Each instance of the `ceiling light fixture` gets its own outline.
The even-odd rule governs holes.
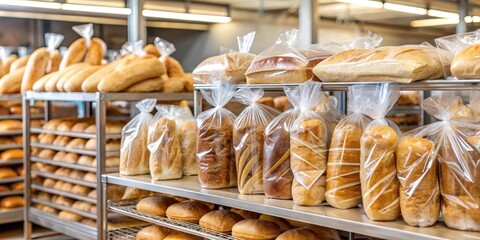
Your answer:
[[[450,25],[458,24],[459,23],[459,19],[439,18],[435,19],[431,19],[419,20],[412,21],[410,25],[413,27],[429,27],[433,26]],[[479,23],[480,21],[480,16],[466,16],[465,18],[465,22],[468,23]]]
[[[56,9],[60,9],[62,4],[61,3],[51,2],[29,1],[31,0],[14,0],[16,1],[8,0],[0,0],[0,5],[12,6],[17,7],[26,7],[37,8]]]
[[[429,11],[428,9],[428,15],[432,17],[446,18],[449,19],[459,19],[459,15],[456,13],[448,12],[444,11],[434,10],[430,9]]]
[[[163,19],[168,19],[184,21],[206,22],[213,23],[226,23],[231,22],[231,17],[225,16],[208,15],[202,14],[183,13],[152,10],[143,10],[143,16],[147,17]]]
[[[66,3],[62,4],[61,9],[71,11],[91,12],[96,13],[114,14],[119,15],[130,15],[131,13],[131,9],[129,8],[111,7],[101,6],[91,5],[87,5],[73,4]]]
[[[383,8],[383,4],[382,2],[366,0],[337,0],[337,2],[347,3],[357,5],[365,6],[373,8]]]
[[[398,4],[390,3],[384,3],[383,5],[384,9],[395,11],[408,13],[413,14],[422,15],[426,15],[427,13],[427,9],[423,8],[416,7]]]

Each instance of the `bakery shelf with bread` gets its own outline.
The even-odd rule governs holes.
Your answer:
[[[30,189],[34,189],[39,191],[48,193],[65,197],[73,199],[90,203],[95,204],[97,203],[96,199],[84,196],[78,195],[80,194],[75,194],[70,192],[59,190],[53,188],[41,186],[40,185],[32,184]]]
[[[17,208],[10,209],[0,210],[1,217],[0,218],[0,224],[4,224],[16,222],[19,222],[23,220],[23,208],[21,207]]]
[[[30,146],[42,149],[47,149],[55,151],[60,151],[74,153],[82,155],[94,156],[98,153],[94,150],[77,149],[73,148],[69,148],[60,146],[50,145],[38,143],[31,143],[31,145]],[[119,152],[118,150],[116,151],[110,151],[106,152],[106,156],[109,157],[119,156]]]
[[[36,198],[32,198],[32,202],[36,204],[39,204],[50,207],[51,208],[56,209],[60,211],[65,210],[63,211],[68,211],[70,212],[86,218],[93,219],[95,220],[97,216],[89,211],[85,211],[79,210],[78,209],[71,206],[62,205],[58,204],[54,204],[50,201],[48,201]]]
[[[69,177],[69,175],[62,175],[44,172],[39,171],[35,170],[32,170],[31,173],[37,176],[53,179],[58,181],[62,181],[67,182],[73,184],[94,188],[96,187],[96,183]],[[70,174],[71,171],[68,171],[66,172]]]
[[[32,157],[31,156],[30,161],[35,163],[35,162],[47,164],[59,167],[62,167],[70,169],[83,171],[90,172],[96,172],[96,167],[94,166],[95,162],[93,158],[89,156],[81,156],[78,158],[78,162],[75,163],[65,162],[57,160],[45,159],[37,157]],[[118,164],[113,163],[111,166],[106,166],[106,171],[107,173],[114,172],[118,171]],[[86,162],[88,158],[88,160],[92,160],[94,161],[88,162]],[[85,158],[85,162],[80,160]],[[108,160],[107,158],[107,162],[109,162]],[[84,165],[87,164],[89,165]]]

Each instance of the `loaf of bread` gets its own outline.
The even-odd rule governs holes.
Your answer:
[[[215,80],[221,80],[225,82],[234,83],[245,83],[245,73],[255,57],[255,55],[248,53],[233,52],[212,57],[206,59],[197,66],[192,73],[194,81],[197,83],[211,83]]]
[[[83,179],[84,181],[91,182],[95,182],[97,181],[96,174],[93,172],[89,172],[87,173],[86,173]]]
[[[345,118],[338,123],[333,132],[328,155],[327,168],[326,191],[325,196],[328,203],[335,208],[344,209],[356,207],[361,203],[362,199],[360,180],[360,141],[363,131],[363,127],[362,122],[364,117],[361,115],[350,115],[351,117]]]
[[[90,123],[88,122],[82,122],[84,121],[76,123],[73,127],[72,125],[71,131],[74,132],[78,132],[82,133],[84,132],[86,128],[90,126]]]
[[[75,201],[69,198],[62,196],[57,196],[57,198],[53,200],[53,203],[58,204],[64,206],[70,207]]]
[[[65,148],[68,149],[85,149],[86,147],[87,140],[82,138],[75,138],[67,144]]]
[[[198,174],[198,169],[196,161],[195,149],[196,145],[196,124],[194,120],[190,120],[185,121],[181,127],[178,132],[178,136],[180,140],[181,150],[181,154],[183,169],[183,175],[189,176]]]
[[[90,45],[86,54],[85,58],[85,62],[90,64],[93,65],[100,65],[102,62],[104,55],[106,52],[107,48],[105,42],[99,38],[95,37],[94,36],[91,40]]]
[[[147,148],[148,136],[148,128],[152,121],[152,116],[148,113],[139,113],[141,114],[145,114],[145,117],[142,117],[143,119],[135,121],[134,122],[135,118],[125,126],[125,131],[122,131],[122,135],[120,153],[120,161],[119,170],[120,174],[125,175],[138,175],[145,174],[149,173],[149,156],[150,152]]]
[[[83,179],[86,173],[86,172],[79,170],[74,169],[74,171],[73,169],[70,173],[70,177],[76,179]]]
[[[80,38],[76,40],[68,47],[68,49],[66,53],[65,53],[60,65],[59,69],[62,70],[71,65],[77,63],[82,62],[84,59],[88,49],[87,48],[86,41],[84,38]]]
[[[54,184],[55,186],[56,181],[52,179],[48,178],[47,178],[43,181],[42,186],[48,188],[53,188]]]
[[[14,160],[23,159],[23,150],[21,149],[9,149],[11,150],[7,150],[0,153],[0,160]]]
[[[165,217],[167,208],[174,204],[178,203],[179,202],[174,199],[169,197],[163,196],[153,196],[142,199],[138,202],[136,206],[137,211],[154,215]]]
[[[169,80],[164,77],[166,75],[162,75],[164,76],[147,79],[137,83],[125,89],[124,92],[161,92],[163,88],[165,83],[165,82]]]
[[[398,139],[397,133],[390,126],[372,126],[365,130],[361,138],[361,156],[360,175],[363,203],[364,209],[367,215],[371,220],[380,221],[393,221],[400,215],[399,192],[399,182],[396,176],[397,172],[396,167],[395,152],[397,147]]]
[[[152,225],[152,226],[145,227],[140,230],[136,235],[136,239],[139,240],[162,240],[169,235],[172,231],[171,229],[164,227],[156,225]]]
[[[400,139],[396,155],[397,174],[400,185],[400,206],[402,216],[406,223],[412,226],[416,226],[425,227],[433,225],[437,221],[440,210],[440,192],[437,173],[437,162],[435,150],[433,142],[425,138],[410,136],[405,136]]]
[[[174,204],[168,207],[166,211],[166,216],[170,219],[194,223],[198,224],[201,217],[211,211],[209,207],[204,204],[197,201],[185,201],[187,202],[182,202]]]
[[[272,222],[276,224],[280,227],[281,231],[284,232],[289,230],[293,228],[292,227],[285,219],[269,215],[263,214],[258,218],[258,219]]]
[[[323,238],[318,238],[320,237],[316,235],[316,233],[308,229],[304,228],[295,228],[282,233],[275,239],[278,240],[310,240],[325,239]]]
[[[82,91],[81,87],[83,83],[89,76],[103,68],[103,66],[93,65],[95,66],[89,66],[84,68],[80,70],[74,75],[67,79],[63,86],[63,90],[67,92],[80,92]]]
[[[50,130],[56,130],[56,127],[64,120],[62,119],[52,119],[42,126],[43,129]]]
[[[162,240],[202,240],[203,238],[193,235],[182,232],[177,231],[173,231],[166,237]]]
[[[26,55],[24,56],[19,58],[14,61],[10,66],[10,72],[13,72],[21,68],[26,66],[30,57],[30,55]]]
[[[56,130],[59,131],[68,131],[66,132],[70,131],[73,126],[77,122],[79,121],[75,120],[68,120],[70,119],[62,121],[58,126],[57,124]]]
[[[419,92],[417,91],[402,91],[396,103],[396,104],[401,105],[419,105],[421,101],[421,97]]]
[[[79,159],[79,155],[75,153],[67,153],[63,159],[61,160],[62,162],[73,163],[77,163],[78,159]]]
[[[246,219],[248,220],[243,220],[235,224],[232,229],[232,236],[242,239],[251,240],[271,240],[276,239],[276,237],[282,233],[281,229],[274,223],[269,221],[253,219]]]
[[[172,77],[165,81],[164,81],[163,85],[162,92],[167,93],[174,93],[183,92],[184,90],[184,77]]]
[[[14,183],[10,185],[10,189],[13,191],[23,191],[24,189],[24,183],[22,182],[16,182],[18,183]]]
[[[215,210],[217,211],[212,211],[202,216],[202,217],[199,221],[199,225],[203,228],[215,231],[216,232],[228,233],[232,231],[233,226],[240,221],[245,219],[242,216],[234,212],[227,210]]]
[[[1,167],[0,170],[0,179],[4,179],[16,177],[18,176],[17,172],[10,168],[6,167]]]
[[[71,173],[72,169],[68,168],[62,168],[64,167],[57,169],[54,174],[60,176],[69,177],[70,173]]]
[[[475,44],[468,47],[457,53],[453,59],[451,63],[450,69],[453,76],[457,77],[459,79],[475,79],[480,77],[480,73],[476,66],[478,61],[476,57],[480,47],[480,44]]]
[[[12,63],[18,59],[18,56],[16,54],[12,54],[7,57],[3,59],[2,60],[2,70],[3,74],[6,74],[10,72],[10,68]]]
[[[40,143],[42,144],[46,144],[50,145],[53,144],[53,143],[57,136],[53,134],[48,133],[48,134],[41,135],[39,138]]]
[[[18,69],[15,71],[7,74],[3,76],[0,80],[0,94],[10,94],[19,93],[21,89],[21,85],[25,71],[25,67],[21,67],[23,68]]]
[[[46,70],[48,63],[50,59],[50,55],[46,48],[39,48],[33,52],[31,56],[28,60],[23,77],[21,87],[21,92],[25,92],[32,89],[33,84],[40,78],[46,74]]]
[[[150,152],[149,163],[150,172],[152,179],[157,180],[177,179],[182,177],[183,173],[183,165],[181,155],[181,148],[180,141],[177,134],[177,129],[175,120],[168,117],[162,117],[154,122],[149,128],[148,143],[148,148]]]
[[[57,180],[53,186],[53,189],[60,190],[62,190],[63,186],[65,182],[60,180],[58,182]]]
[[[11,197],[6,197],[0,200],[0,208],[7,209],[22,207],[24,206],[24,201],[23,197],[19,196],[9,196]]]
[[[293,200],[295,204],[311,206],[321,204],[325,199],[325,179],[327,164],[327,149],[328,145],[327,138],[328,137],[326,125],[322,119],[314,118],[304,118],[298,123],[299,125],[293,128],[290,136],[291,156],[291,167],[294,177],[292,189]]]
[[[93,205],[89,203],[81,201],[77,201],[71,206],[74,210],[75,209],[80,211],[89,212]]]
[[[64,210],[58,214],[59,219],[68,220],[72,221],[79,222],[84,219],[83,218],[83,217],[77,214]]]
[[[320,226],[309,224],[301,228],[307,229],[314,232],[317,236],[317,239],[328,240],[341,240],[340,236],[337,230]]]
[[[106,167],[110,167],[119,166],[119,161],[120,161],[119,157],[107,157],[105,161],[105,165]],[[97,159],[95,158],[91,164],[92,167],[96,167],[97,165]]]
[[[60,136],[57,136],[53,142],[53,145],[57,146],[64,147],[71,141],[72,141],[72,138],[71,138],[67,136],[63,136],[59,135]]]
[[[50,50],[49,48],[50,54],[50,60],[47,66],[46,72],[49,73],[55,72],[59,70],[60,65],[62,58],[62,57],[59,50]]]
[[[90,156],[83,155],[81,156],[80,156],[77,163],[80,165],[88,166],[92,166],[92,165],[94,158]]]
[[[1,121],[0,122],[0,131],[7,131],[22,130],[23,126],[22,127],[22,122],[17,120],[3,120]]]
[[[74,185],[71,189],[70,191],[75,194],[82,196],[87,196],[91,190],[90,188],[85,186],[79,185]]]
[[[66,182],[61,186],[61,189],[59,190],[66,192],[71,192],[73,185],[72,183]]]
[[[62,73],[61,77],[56,81],[51,80],[47,83],[45,87],[47,91],[57,91],[61,92],[64,91],[64,84],[71,78],[75,76],[77,76],[78,72],[90,66],[88,63],[77,63],[68,67],[61,71]]]

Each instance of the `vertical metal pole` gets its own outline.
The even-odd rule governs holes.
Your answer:
[[[299,17],[299,28],[301,35],[301,44],[308,44],[315,43],[318,41],[317,36],[317,31],[319,19],[318,10],[318,0],[300,0]]]
[[[347,103],[348,99],[347,98],[347,92],[345,91],[338,91],[334,92],[334,94],[337,98],[338,104],[337,104],[338,109],[344,113],[344,114],[348,114],[348,110]]]
[[[45,104],[45,119],[44,117],[45,122],[48,122],[52,117],[52,108],[51,103],[50,101],[46,101]]]
[[[31,239],[32,231],[32,224],[29,220],[29,216],[28,215],[31,203],[31,187],[30,189],[31,181],[31,177],[30,154],[30,132],[31,116],[30,101],[26,97],[23,93],[22,103],[23,133],[23,148],[24,156],[23,160],[24,172],[24,203],[24,239]]]
[[[356,233],[350,232],[349,233],[348,239],[351,240],[355,240],[355,234]]]
[[[456,33],[465,33],[467,30],[467,26],[465,20],[466,15],[467,17],[468,11],[468,0],[459,0],[458,12],[459,12],[459,22],[456,27]]]
[[[203,97],[200,91],[201,90],[199,90],[195,88],[194,91],[194,116],[197,117],[202,111],[203,105]]]
[[[107,220],[108,219],[104,218],[106,210],[105,206],[107,201],[104,201],[103,190],[102,185],[103,187],[101,176],[105,173],[106,151],[105,144],[106,146],[106,132],[105,128],[106,124],[106,117],[107,101],[106,97],[104,93],[96,92],[96,109],[95,116],[96,120],[97,154],[96,156],[97,160],[97,201],[97,239],[102,240],[107,240]]]
[[[135,42],[139,40],[143,40],[146,41],[147,37],[147,31],[145,22],[145,18],[142,13],[143,12],[144,0],[128,0],[128,5],[131,10],[131,14],[128,17],[128,41],[133,42]]]

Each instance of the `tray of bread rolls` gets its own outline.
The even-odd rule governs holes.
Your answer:
[[[34,184],[32,184],[31,187],[33,189],[44,192],[57,195],[63,196],[69,198],[78,200],[94,204],[96,204],[96,199],[84,196],[83,196],[69,192],[56,189],[42,186]]]
[[[23,159],[13,159],[11,160],[0,160],[0,166],[13,165],[21,164],[23,163]]]
[[[0,184],[12,183],[16,182],[23,181],[23,176],[15,176],[17,177],[12,177],[8,178],[0,179]],[[0,170],[2,170],[1,168]]]
[[[5,136],[20,135],[22,134],[22,130],[7,130],[5,131],[0,131],[0,136]]]
[[[58,135],[70,137],[75,138],[84,138],[89,139],[96,138],[96,133],[73,132],[71,131],[62,131],[46,129],[38,128],[31,128],[30,131],[32,133],[41,133]],[[106,136],[107,139],[116,139],[121,138],[121,133],[107,133]]]
[[[137,233],[143,228],[147,226],[137,226],[135,227],[125,228],[115,229],[117,230],[112,230],[108,232],[109,239],[116,240],[116,239],[129,240],[133,240],[137,239]]]
[[[33,170],[30,172],[34,175],[46,178],[49,178],[57,181],[61,181],[73,184],[80,185],[92,188],[96,188],[96,182],[92,182],[92,180],[96,180],[95,175],[95,174],[92,175],[94,178],[91,177],[91,175],[84,175],[86,176],[82,179],[78,179],[70,177],[67,175],[59,175],[54,173],[50,173],[38,171],[37,170]],[[70,172],[69,169],[64,169],[67,170],[67,174],[71,173]]]
[[[37,162],[52,165],[59,167],[69,168],[70,169],[83,171],[90,172],[96,172],[96,162],[92,161],[90,163],[88,162],[82,162],[85,161],[89,161],[87,160],[92,158],[90,156],[86,156],[80,155],[82,156],[78,157],[77,161],[73,163],[68,162],[64,162],[57,160],[47,159],[36,157],[32,157],[30,158],[31,162]],[[117,165],[113,165],[114,163],[111,164],[114,166],[108,166],[106,167],[106,171],[107,173],[112,172],[117,172],[118,170],[118,163]],[[21,164],[23,160],[20,160]],[[0,160],[0,166],[2,162]],[[107,161],[108,163],[108,158]],[[88,164],[90,165],[85,165]]]
[[[90,212],[90,210],[86,211],[85,207],[80,206],[80,204],[75,204],[78,202],[74,202],[71,206],[67,206],[66,204],[63,205],[59,204],[55,204],[49,201],[47,201],[40,199],[34,197],[33,199],[32,197],[32,202],[36,204],[39,204],[62,211],[62,210],[71,212],[72,213],[76,214],[83,217],[96,220],[97,219],[97,215]],[[81,202],[84,204],[91,205],[94,207],[96,206],[85,202]],[[81,209],[83,210],[78,210]]]
[[[73,148],[59,146],[43,144],[39,143],[30,143],[31,147],[35,147],[43,149],[47,149],[55,151],[60,151],[74,153],[83,155],[96,156],[97,152],[94,150],[89,150]],[[119,156],[119,150],[114,150],[116,151],[107,151],[106,154],[107,157]]]

